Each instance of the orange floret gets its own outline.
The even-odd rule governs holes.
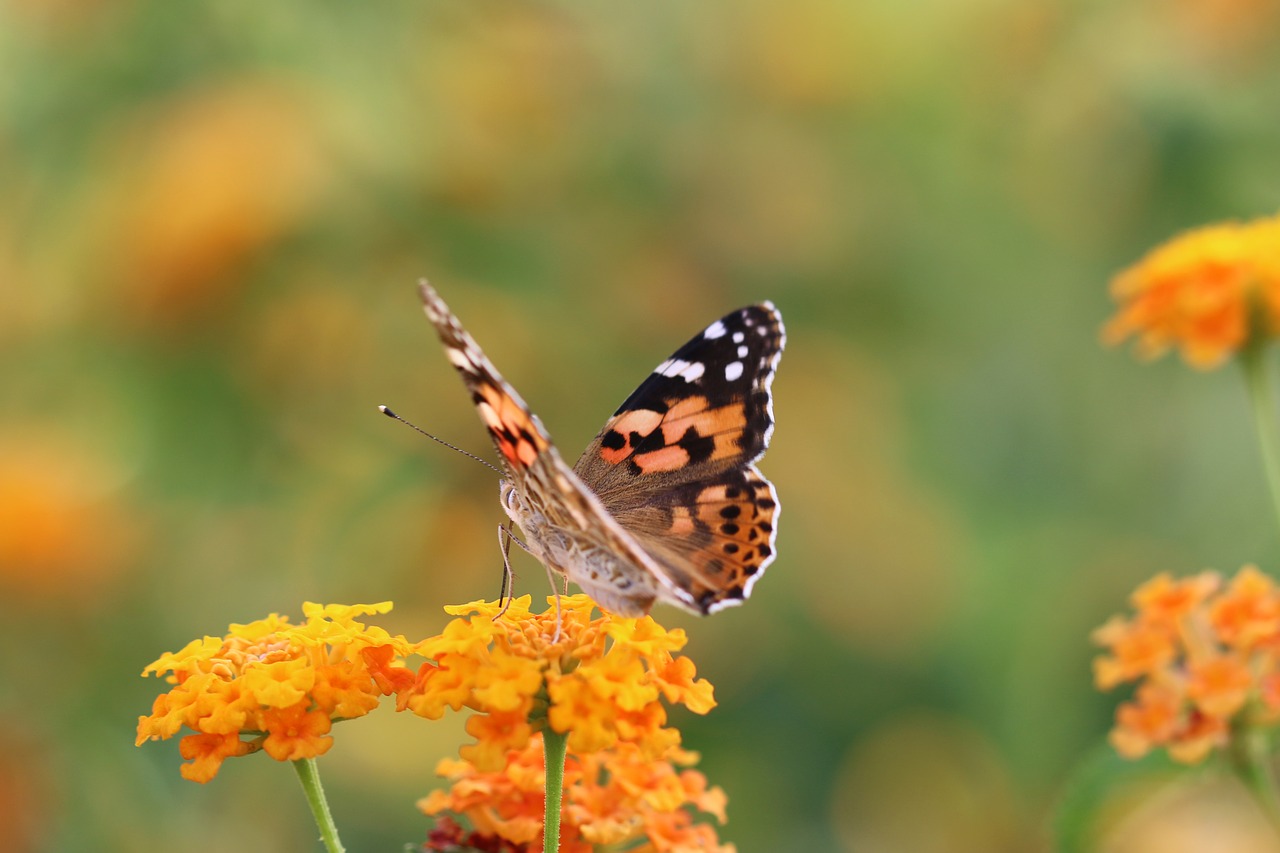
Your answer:
[[[1280,638],[1280,602],[1274,581],[1258,570],[1256,566],[1248,565],[1241,570],[1223,594],[1218,597],[1210,611],[1211,622],[1223,641],[1232,646],[1244,650],[1264,643],[1275,646]]]
[[[597,846],[638,851],[700,851],[704,853],[734,853],[733,845],[721,845],[712,826],[694,822],[694,811],[707,813],[724,823],[725,794],[717,787],[708,787],[704,775],[688,767],[697,761],[697,755],[673,748],[658,758],[650,758],[635,744],[620,742],[613,748],[580,755],[570,752],[565,768],[560,849],[563,853],[593,853]],[[541,735],[535,734],[523,748],[511,751],[497,770],[485,771],[466,761],[443,760],[436,771],[450,781],[449,789],[435,791],[419,802],[419,809],[438,819],[424,849],[445,851],[465,847],[487,850],[516,851],[542,850],[544,772]],[[473,827],[467,831],[455,818],[465,819]]]
[[[223,760],[261,749],[279,761],[313,758],[326,752],[334,743],[329,733],[333,721],[362,716],[377,706],[380,697],[412,685],[415,676],[401,661],[412,652],[412,645],[403,638],[357,621],[358,617],[388,612],[392,604],[386,602],[374,605],[332,605],[304,604],[305,622],[296,626],[278,614],[244,625],[232,624],[226,637],[208,637],[193,641],[177,653],[166,653],[144,670],[143,674],[164,675],[173,687],[154,701],[151,715],[139,717],[137,743],[172,737],[184,728],[195,733],[182,739],[181,753],[190,763],[182,766],[183,777],[204,783],[213,778]]]
[[[533,732],[546,725],[569,736],[569,749],[578,755],[609,748],[622,741],[639,745],[647,754],[659,754],[679,741],[679,732],[667,727],[663,699],[703,714],[715,706],[711,684],[695,677],[696,667],[685,658],[674,655],[687,641],[683,630],[667,630],[648,616],[632,619],[594,614],[594,604],[586,595],[561,596],[558,631],[556,606],[550,598],[545,612],[531,613],[529,596],[515,599],[504,613],[496,603],[480,602],[445,609],[456,617],[439,635],[420,643],[417,651],[432,660],[421,668],[415,686],[400,695],[400,706],[426,718],[439,718],[446,708],[468,707],[477,714],[466,726],[477,742],[463,748],[463,755],[483,771],[497,771],[509,750],[524,748]]]
[[[1136,264],[1117,275],[1110,288],[1119,310],[1103,329],[1103,341],[1113,344],[1134,336],[1141,356],[1153,358],[1176,346],[1189,364],[1202,369],[1214,367],[1255,341],[1272,338],[1280,331],[1280,218],[1266,218],[1244,223],[1231,222],[1198,228],[1184,233],[1151,251]]]
[[[1131,597],[1137,611],[1131,618],[1115,616],[1094,632],[1094,640],[1108,651],[1094,660],[1095,683],[1102,690],[1127,682],[1138,682],[1133,699],[1119,705],[1110,739],[1116,750],[1126,757],[1137,757],[1163,746],[1176,761],[1199,762],[1214,749],[1226,746],[1233,730],[1239,726],[1268,725],[1280,718],[1280,683],[1276,639],[1280,634],[1280,589],[1254,566],[1245,566],[1225,588],[1211,571],[1178,582],[1163,574],[1142,585]]]

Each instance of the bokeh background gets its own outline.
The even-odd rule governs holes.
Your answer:
[[[377,415],[383,402],[448,440],[491,455],[479,423],[420,311],[413,283],[428,275],[572,458],[649,369],[710,320],[743,303],[771,297],[784,312],[790,337],[775,386],[778,429],[763,468],[782,494],[779,557],[747,606],[701,621],[660,609],[658,618],[690,629],[689,650],[721,701],[707,718],[676,717],[710,780],[728,789],[730,822],[720,832],[743,852],[951,853],[1048,850],[1171,851],[1206,827],[1250,850],[1249,815],[1230,788],[1112,785],[1104,738],[1116,700],[1091,688],[1089,633],[1153,572],[1280,565],[1240,378],[1232,369],[1196,374],[1171,358],[1149,366],[1098,344],[1110,276],[1160,240],[1197,223],[1274,213],[1280,184],[1280,9],[1274,0],[919,0],[717,0],[601,3],[399,0],[381,3],[116,0],[3,0],[0,11],[0,639],[0,845],[13,851],[317,850],[293,772],[263,757],[231,762],[205,787],[180,780],[176,741],[134,747],[134,725],[161,685],[137,675],[159,653],[272,611],[299,614],[302,600],[397,603],[381,624],[417,639],[443,626],[442,606],[497,594],[497,487],[492,473]],[[413,807],[463,737],[457,720],[429,723],[384,711],[346,727],[321,765],[349,850],[393,850],[424,837],[428,823]],[[521,590],[542,595],[542,571],[521,556]]]

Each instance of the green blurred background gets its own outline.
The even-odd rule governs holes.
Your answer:
[[[720,833],[742,852],[979,853],[1049,849],[1057,804],[1078,799],[1080,768],[1097,761],[1116,698],[1092,690],[1088,634],[1149,574],[1278,562],[1239,375],[1230,369],[1198,375],[1171,359],[1146,367],[1097,343],[1110,275],[1177,230],[1208,221],[1273,213],[1280,184],[1280,10],[1274,0],[1149,0],[1142,2],[719,0],[597,3],[403,0],[382,3],[113,0],[3,0],[0,21],[0,585],[5,608],[0,696],[0,830],[12,851],[313,850],[315,834],[291,771],[264,758],[231,762],[205,787],[179,779],[176,741],[133,747],[134,725],[162,685],[137,673],[162,652],[273,611],[299,615],[301,601],[397,601],[384,626],[417,639],[440,630],[443,605],[497,594],[497,487],[493,474],[377,415],[383,402],[448,440],[491,455],[480,424],[420,310],[413,283],[428,275],[572,459],[649,369],[709,321],[744,303],[770,297],[784,312],[790,339],[775,385],[778,428],[763,467],[782,495],[779,556],[748,605],[701,622],[663,608],[657,618],[690,629],[689,652],[721,701],[707,718],[675,717],[710,780],[728,789],[730,822]],[[322,767],[349,850],[397,850],[427,831],[413,803],[435,785],[434,764],[462,741],[459,720],[431,723],[383,710],[339,734]],[[1152,850],[1132,821],[1142,798],[1093,796],[1075,849]],[[521,591],[543,594],[542,570],[520,557]]]

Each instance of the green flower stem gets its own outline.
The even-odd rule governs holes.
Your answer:
[[[1265,473],[1277,521],[1280,524],[1280,452],[1274,420],[1277,411],[1275,396],[1264,347],[1255,343],[1245,348],[1241,353],[1241,360],[1244,370],[1253,412],[1254,420],[1261,448]]]
[[[558,853],[560,833],[561,810],[565,762],[568,735],[555,732],[548,723],[543,732],[546,775],[545,789],[544,853]]]
[[[1280,833],[1280,791],[1273,771],[1269,738],[1265,732],[1246,724],[1233,731],[1231,756],[1234,769],[1276,831]]]
[[[345,849],[340,840],[325,797],[314,758],[294,760],[292,763],[302,785],[309,805],[321,834],[321,839],[329,853],[344,853]]]

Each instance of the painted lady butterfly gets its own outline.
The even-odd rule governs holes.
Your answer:
[[[539,420],[501,376],[434,290],[425,281],[419,285],[427,316],[435,326],[450,361],[460,373],[505,463],[506,475],[499,484],[501,505],[526,536],[525,547],[551,570],[576,584],[602,607],[623,617],[646,614],[657,599],[700,615],[742,602],[773,558],[779,507],[775,490],[753,464],[764,454],[773,430],[771,383],[786,340],[781,315],[769,301],[746,307],[718,319],[659,365],[615,412],[572,469],[565,463]]]

